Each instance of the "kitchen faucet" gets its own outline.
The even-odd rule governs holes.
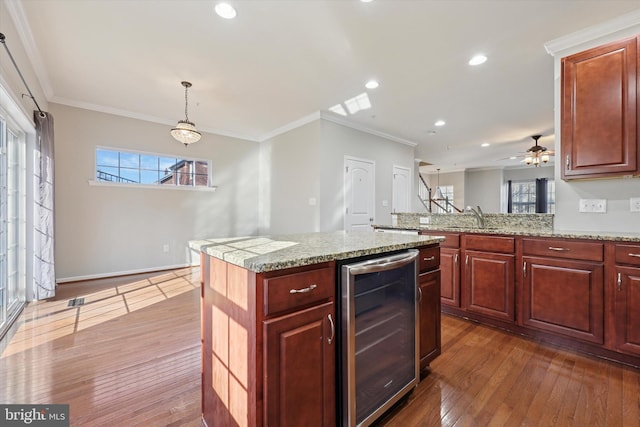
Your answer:
[[[485,228],[485,221],[483,212],[479,205],[478,204],[477,209],[473,209],[471,206],[467,206],[465,210],[469,212],[473,213],[476,218],[478,228]]]

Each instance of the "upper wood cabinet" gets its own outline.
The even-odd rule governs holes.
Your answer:
[[[561,105],[561,157],[557,160],[562,162],[561,175],[563,179],[612,177],[639,174],[637,129],[638,121],[638,36],[605,45],[562,58]]]

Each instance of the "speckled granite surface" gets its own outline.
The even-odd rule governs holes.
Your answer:
[[[486,228],[505,228],[518,229],[525,228],[529,230],[546,231],[552,231],[554,214],[507,214],[485,213],[484,217]],[[420,220],[427,221],[430,226],[435,227],[457,227],[472,228],[477,227],[477,219],[472,213],[452,214],[407,213],[398,213],[393,214],[396,218],[397,226],[418,227],[422,224]]]
[[[534,228],[509,228],[505,227],[487,228],[482,229],[472,226],[436,227],[438,226],[403,226],[375,225],[376,228],[404,230],[420,230],[467,233],[481,234],[506,235],[536,237],[567,238],[604,241],[631,242],[640,243],[640,233],[607,232],[597,233],[592,231],[566,230],[561,231],[555,230],[537,230]]]
[[[437,243],[444,239],[440,237],[368,232],[349,232],[339,231],[327,233],[315,233],[267,236],[253,236],[199,240],[189,242],[191,249],[199,251],[255,272],[265,272],[335,260],[349,259],[367,255],[378,254]]]

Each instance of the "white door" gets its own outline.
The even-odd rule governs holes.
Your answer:
[[[351,158],[345,158],[345,230],[358,230],[373,231],[371,226],[374,221],[375,167],[374,162],[367,160]]]
[[[409,202],[410,198],[410,176],[411,172],[409,168],[398,166],[393,166],[393,189],[392,212],[401,212],[403,213],[410,212]]]

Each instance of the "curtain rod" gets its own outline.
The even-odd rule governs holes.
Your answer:
[[[39,112],[41,118],[45,118],[46,116],[45,112],[43,112],[32,93],[21,72],[10,51],[7,45],[5,40],[6,38],[4,34],[0,32],[0,41],[4,46],[6,51],[23,83],[27,90],[29,94],[29,96],[35,104]]]

